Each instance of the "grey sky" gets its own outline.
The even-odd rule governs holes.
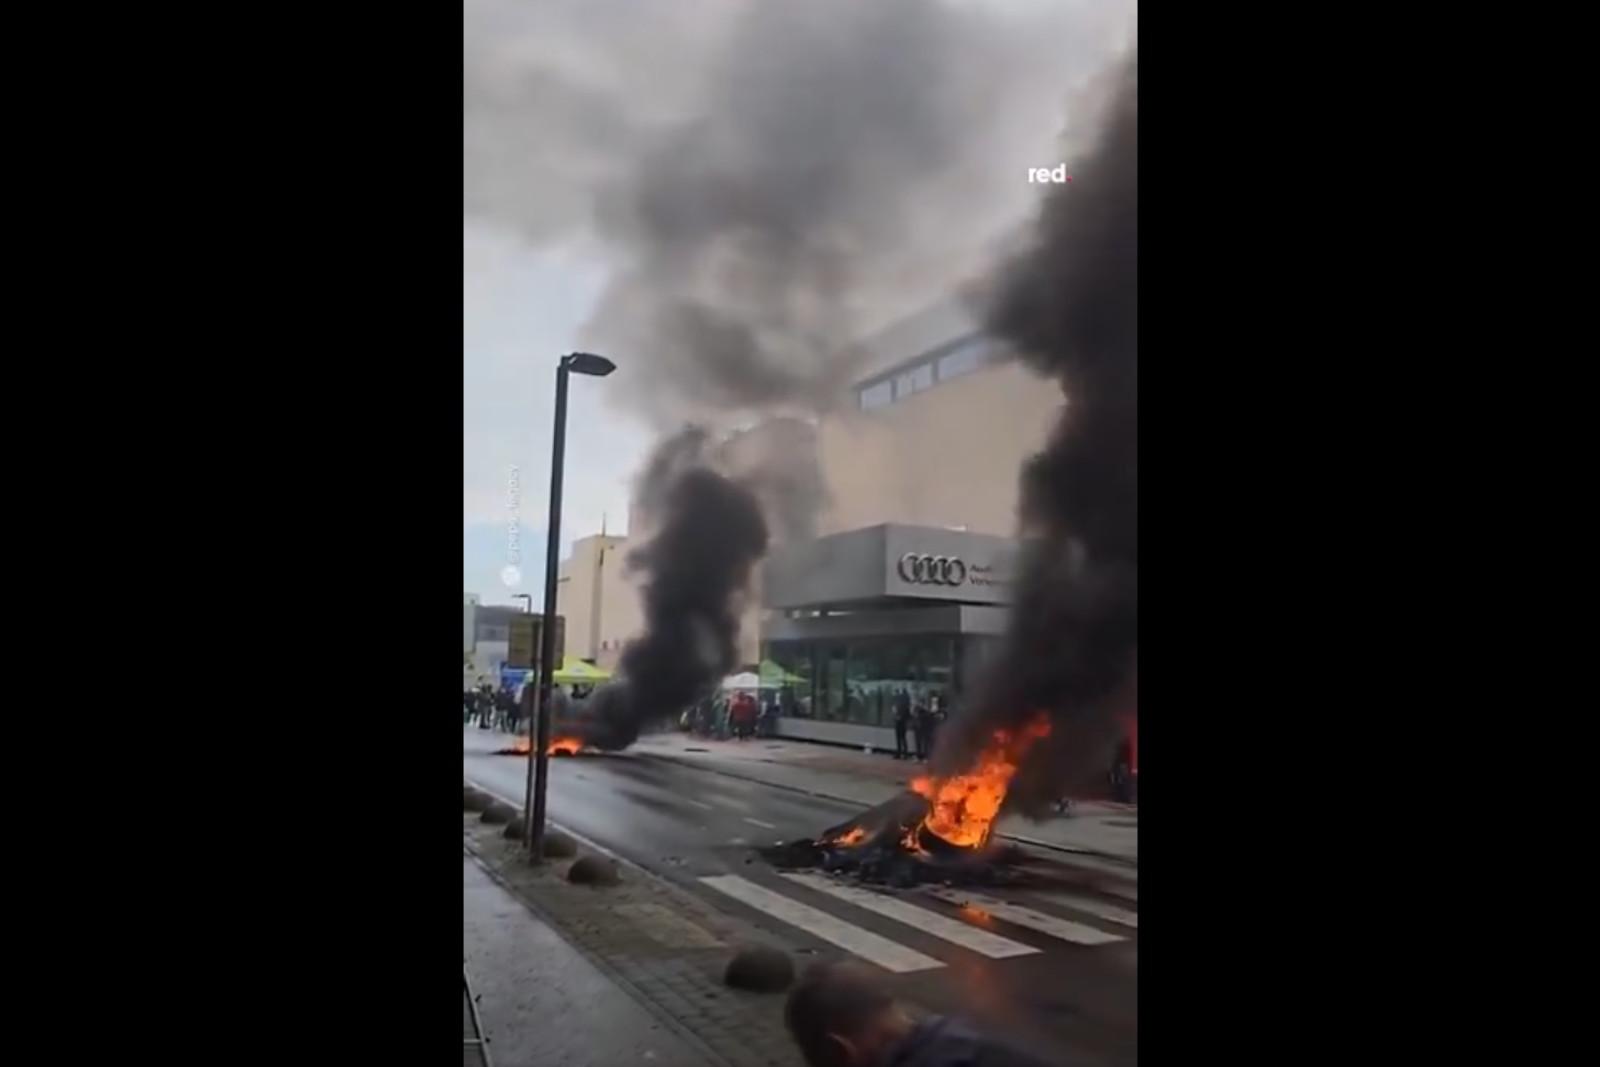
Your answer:
[[[555,360],[570,348],[604,281],[594,262],[556,248],[537,249],[503,231],[468,222],[463,230],[463,457],[464,589],[492,602],[508,602],[515,591],[540,595],[544,571],[544,534],[548,494]],[[606,380],[575,377],[570,397],[562,543],[599,531],[604,515],[612,532],[625,528],[628,483],[649,443],[643,428],[605,403]],[[522,586],[505,588],[498,575],[507,562],[510,470],[519,467]],[[625,359],[618,353],[619,375],[626,373]]]
[[[733,390],[764,353],[768,363],[805,384],[803,408],[835,393],[840,346],[973,276],[997,237],[1032,213],[1039,191],[1026,184],[1026,168],[1057,161],[1064,102],[1131,24],[1131,0],[879,0],[889,25],[865,19],[852,0],[813,0],[774,17],[765,0],[539,0],[464,0],[463,588],[495,603],[542,588],[554,362],[560,354],[591,342],[620,366],[611,380],[573,380],[562,540],[625,527],[630,482],[655,438],[689,417],[723,426],[786,412],[796,390]],[[502,585],[509,538],[508,482],[513,465],[520,471],[520,586]],[[943,7],[986,12],[979,21],[952,20]],[[686,152],[692,167],[666,167]]]

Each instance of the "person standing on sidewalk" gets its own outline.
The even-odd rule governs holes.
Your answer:
[[[928,737],[928,749],[930,753],[937,747],[937,739],[941,728],[947,718],[947,714],[944,697],[941,693],[935,692],[930,698]]]
[[[1135,780],[1132,769],[1133,765],[1132,746],[1130,741],[1125,738],[1118,745],[1109,777],[1112,799],[1122,804],[1132,804],[1136,802]]]
[[[520,704],[517,694],[512,688],[508,687],[505,694],[506,706],[506,716],[509,732],[513,735],[517,735],[520,716]]]
[[[927,705],[926,697],[919,696],[913,712],[913,726],[915,737],[917,760],[927,761],[932,727],[932,714]]]
[[[906,759],[909,754],[907,747],[907,731],[910,724],[911,710],[909,697],[904,687],[896,690],[894,697],[894,726],[896,741],[895,760]]]

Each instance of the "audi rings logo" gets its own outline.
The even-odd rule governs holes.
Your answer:
[[[958,586],[966,580],[967,568],[964,562],[956,557],[934,556],[912,553],[907,553],[901,557],[898,563],[898,573],[907,583]]]

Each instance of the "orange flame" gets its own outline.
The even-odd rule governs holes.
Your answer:
[[[967,848],[979,848],[987,842],[1011,781],[1023,756],[1035,741],[1050,734],[1050,722],[1041,714],[1017,733],[1004,730],[996,730],[992,744],[979,755],[976,768],[968,773],[941,779],[928,776],[912,779],[909,789],[932,801],[929,813],[920,826],[950,844]],[[916,847],[916,827],[907,836],[906,845]]]
[[[580,738],[568,737],[559,737],[552,740],[546,750],[546,755],[575,755],[584,747],[583,742]],[[517,754],[527,755],[531,750],[532,744],[530,738],[526,736],[517,736],[512,739],[511,750]]]
[[[828,844],[848,846],[853,846],[858,844],[866,838],[866,829],[858,825],[842,835],[827,842]]]

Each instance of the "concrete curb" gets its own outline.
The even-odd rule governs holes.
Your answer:
[[[668,762],[705,772],[845,804],[870,807],[861,800],[780,783],[720,768],[707,766],[703,763],[658,753],[637,752],[638,757]],[[1088,849],[1074,848],[1018,834],[1001,833],[997,835],[1008,840],[1070,855],[1088,857],[1119,867],[1123,871],[1107,871],[1102,869],[1102,873],[1117,875],[1125,871],[1127,880],[1137,881],[1137,863],[1118,856]]]

